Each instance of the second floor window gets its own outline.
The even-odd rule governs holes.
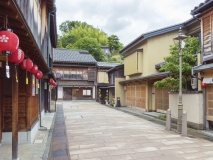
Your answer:
[[[59,78],[66,80],[88,80],[88,71],[86,70],[63,70],[65,71],[59,70],[61,71],[55,71],[56,73],[60,73],[61,77]]]

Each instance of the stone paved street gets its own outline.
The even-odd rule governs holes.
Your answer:
[[[64,101],[63,104],[64,115],[67,132],[68,144],[70,155],[72,160],[145,160],[183,160],[187,159],[204,160],[213,160],[213,142],[208,140],[191,136],[187,137],[183,137],[173,131],[166,131],[164,126],[157,124],[135,116],[114,109],[95,102],[69,102]]]

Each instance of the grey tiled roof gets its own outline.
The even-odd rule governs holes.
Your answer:
[[[100,67],[114,67],[120,65],[120,63],[116,62],[97,62],[97,66]]]
[[[206,0],[205,2],[201,3],[197,6],[191,11],[191,14],[194,15],[201,13],[206,10],[210,8],[210,6],[211,8],[213,4],[213,0]]]
[[[53,55],[53,62],[71,63],[95,63],[97,62],[91,54],[89,54],[89,52],[85,50],[70,49],[56,48],[55,50],[54,48]]]
[[[130,48],[133,46],[134,46],[138,43],[145,40],[145,39],[156,36],[162,34],[166,33],[179,29],[180,27],[183,28],[188,26],[189,25],[190,25],[195,22],[198,21],[196,18],[192,18],[182,23],[177,24],[175,25],[169,26],[159,29],[144,33],[131,42],[118,52],[121,53]]]

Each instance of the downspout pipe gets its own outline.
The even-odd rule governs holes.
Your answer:
[[[41,111],[41,90],[42,82],[40,78],[39,80],[39,130],[47,130],[47,128],[42,126],[42,122]]]
[[[50,37],[50,16],[56,16],[52,13],[56,12],[56,9],[53,10],[49,12],[48,13],[48,29],[47,42],[47,63],[48,67],[50,67],[50,63],[49,61],[50,55],[49,50],[50,46],[49,48],[50,43],[49,45],[50,41],[49,43]]]
[[[42,123],[41,120],[42,122],[41,117],[41,79],[39,79],[39,123],[40,129],[42,126],[43,128]]]
[[[206,89],[204,86],[203,97],[203,128],[205,131],[206,127]]]

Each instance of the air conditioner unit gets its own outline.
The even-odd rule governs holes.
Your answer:
[[[197,78],[191,78],[191,83],[192,89],[196,89],[197,87],[197,80],[198,82]]]

